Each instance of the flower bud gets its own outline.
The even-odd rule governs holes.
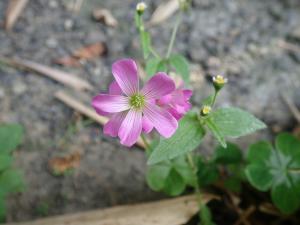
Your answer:
[[[141,14],[139,15],[143,14],[143,13],[147,7],[147,5],[143,2],[141,2],[136,5],[136,9],[137,13]]]
[[[213,79],[213,84],[217,92],[218,91],[228,82],[226,81],[228,81],[226,77],[225,79],[222,75],[216,75],[218,76],[214,76]]]
[[[201,109],[200,113],[202,117],[203,116],[207,116],[211,111],[211,107],[206,105],[204,105]]]

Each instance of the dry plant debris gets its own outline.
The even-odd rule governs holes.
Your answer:
[[[21,14],[23,10],[28,2],[28,0],[10,0],[6,11],[5,20],[5,29],[8,30],[12,29],[18,18]]]
[[[61,175],[66,173],[66,172],[71,170],[74,169],[80,165],[81,156],[79,152],[76,152],[71,154],[63,157],[55,157],[49,160],[48,164],[50,171],[56,175]]]
[[[109,10],[105,9],[95,9],[94,11],[93,9],[92,16],[95,21],[97,21],[103,23],[108,26],[113,27],[114,27],[118,26],[118,22]]]

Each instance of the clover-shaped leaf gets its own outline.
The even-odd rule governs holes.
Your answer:
[[[285,214],[291,213],[298,209],[300,205],[300,141],[291,135],[284,133],[277,136],[276,141],[276,150],[267,142],[260,142],[250,146],[247,159],[249,163],[247,166],[245,171],[247,178],[251,184],[259,190],[264,191],[271,190],[271,195],[273,203]]]
[[[187,185],[194,186],[195,182],[193,172],[187,161],[185,156],[181,156],[171,160],[166,160],[162,162],[149,166],[147,172],[146,176],[147,182],[151,189],[155,191],[162,191],[169,195],[174,196],[181,194],[185,189]]]

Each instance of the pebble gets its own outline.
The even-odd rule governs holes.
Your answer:
[[[24,93],[25,91],[26,93],[27,88],[26,84],[22,83],[24,82],[17,81],[13,84],[12,89],[13,93],[17,95],[20,95]]]
[[[53,9],[56,9],[58,6],[58,2],[54,0],[50,0],[49,3],[49,7]]]
[[[64,22],[64,26],[65,30],[69,31],[73,29],[72,28],[74,27],[74,21],[70,19],[66,19]]]
[[[53,49],[57,47],[58,45],[58,41],[55,39],[50,37],[50,39],[49,37],[46,41],[46,46],[49,48]]]

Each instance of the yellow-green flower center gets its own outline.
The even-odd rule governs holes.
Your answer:
[[[136,109],[142,109],[140,108],[144,107],[145,103],[145,99],[143,95],[138,94],[134,94],[136,95],[132,95],[129,99],[129,102],[130,106]]]

